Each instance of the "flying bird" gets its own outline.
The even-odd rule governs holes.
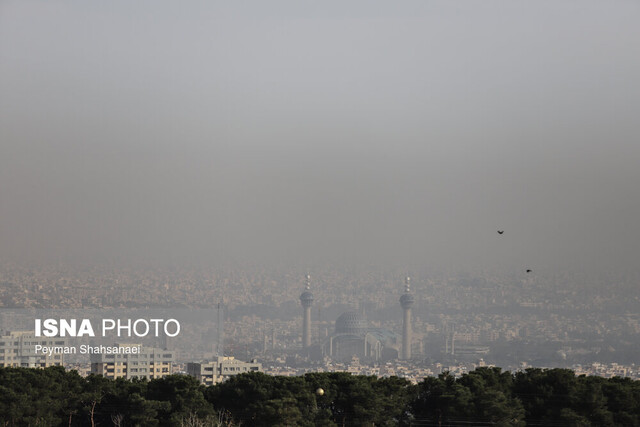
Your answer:
[[[527,273],[529,273],[533,271],[531,269],[527,269],[526,272]]]
[[[504,232],[504,230],[498,230],[498,232],[497,230],[498,234],[503,234]]]

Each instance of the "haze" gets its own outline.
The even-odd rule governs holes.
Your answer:
[[[3,1],[0,5],[0,255],[6,260],[33,262],[68,260],[99,263],[116,261],[277,263],[304,267],[317,264],[426,266],[470,270],[636,270],[640,252],[640,83],[640,3],[628,1],[469,2],[287,1],[256,2],[78,1]]]

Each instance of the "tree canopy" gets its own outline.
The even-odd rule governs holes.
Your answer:
[[[586,426],[640,426],[640,382],[625,378],[606,378],[579,376],[567,369],[530,369],[514,373],[495,368],[481,368],[457,378],[446,372],[415,384],[398,377],[381,378],[340,373],[312,373],[296,377],[272,376],[257,372],[237,375],[222,383],[207,388],[188,376],[174,375],[154,380],[109,380],[99,376],[82,377],[76,372],[53,366],[45,369],[0,368],[0,424],[7,426],[192,426],[379,426],[436,425],[447,426],[472,425],[516,426],[537,425]]]

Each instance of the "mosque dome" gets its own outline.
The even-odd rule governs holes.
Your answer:
[[[339,316],[335,324],[335,334],[351,334],[358,335],[366,333],[368,327],[367,322],[363,315],[359,313],[354,311],[349,311],[351,312],[346,312]]]

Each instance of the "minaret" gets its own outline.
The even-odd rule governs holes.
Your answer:
[[[412,339],[411,318],[411,308],[414,302],[414,298],[410,291],[410,278],[406,276],[405,283],[405,293],[401,296],[399,300],[404,312],[402,340],[402,350],[401,359],[411,359],[411,343]]]
[[[217,355],[221,357],[224,356],[224,309],[223,304],[219,302],[217,308],[217,317],[218,315],[217,324],[218,329],[217,338],[217,344],[216,349]]]
[[[313,295],[310,291],[310,275],[306,275],[306,285],[305,290],[300,296],[300,301],[304,312],[303,317],[303,321],[302,340],[303,348],[307,348],[311,346],[311,308],[313,301]]]

